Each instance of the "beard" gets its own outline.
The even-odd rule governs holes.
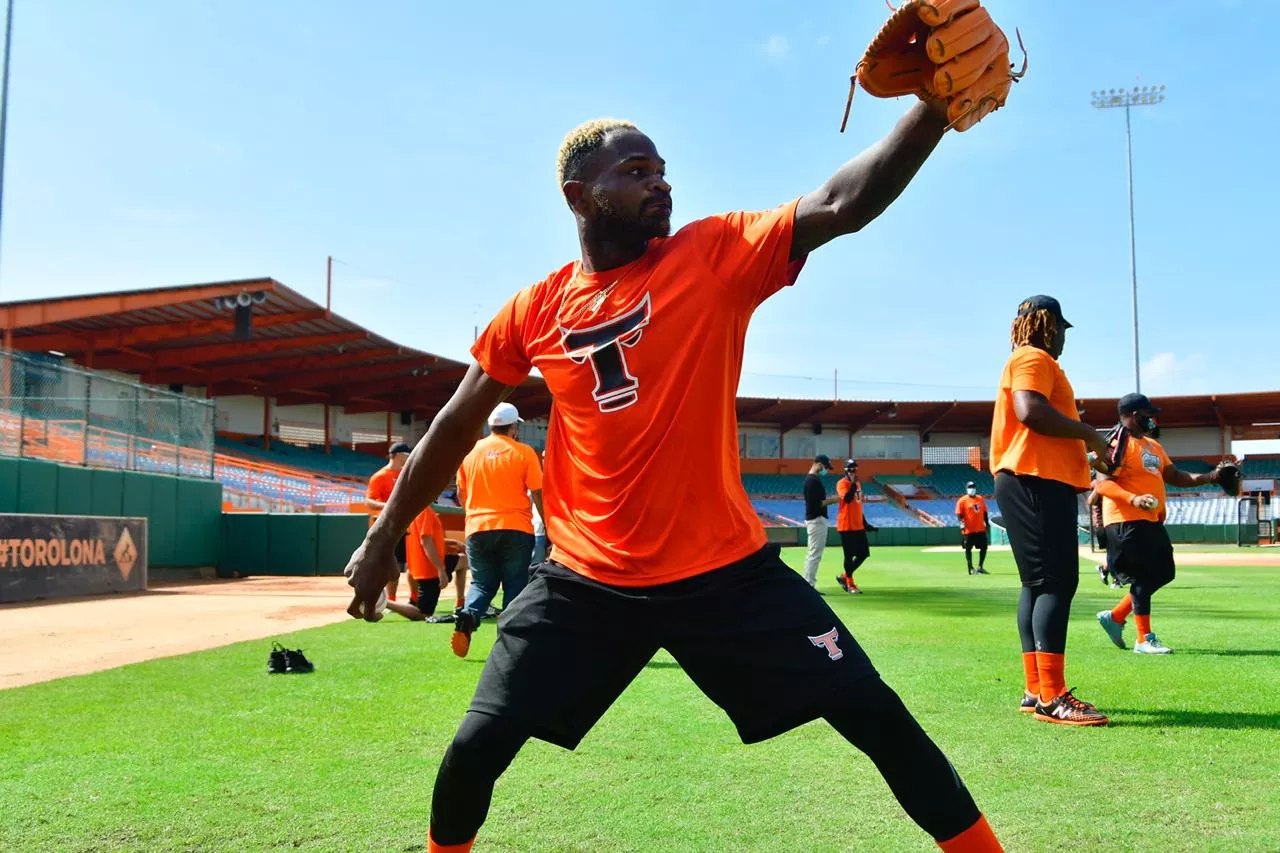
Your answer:
[[[667,237],[670,233],[670,215],[665,211],[647,214],[642,210],[635,213],[625,213],[615,208],[608,197],[600,187],[593,187],[591,191],[597,210],[593,225],[599,235],[612,241],[623,242]]]

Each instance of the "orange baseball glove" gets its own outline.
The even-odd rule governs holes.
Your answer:
[[[1012,85],[1027,72],[1025,49],[1022,69],[1015,73],[1010,63],[1008,39],[977,0],[907,0],[893,13],[864,53],[852,78],[840,132],[844,132],[857,83],[873,96],[886,98],[914,94],[925,100],[945,100],[950,126],[961,132],[968,129],[1004,104]]]

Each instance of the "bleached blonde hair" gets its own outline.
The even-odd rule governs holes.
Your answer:
[[[598,118],[583,123],[566,134],[559,148],[557,164],[557,183],[562,187],[565,181],[578,179],[586,162],[603,144],[609,133],[618,130],[637,130],[635,124],[627,120],[612,118]]]

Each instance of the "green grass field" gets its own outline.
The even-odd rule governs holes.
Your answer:
[[[1148,659],[1117,650],[1106,641],[1092,615],[1115,599],[1085,562],[1069,640],[1068,682],[1114,717],[1106,729],[1071,729],[1037,722],[1016,711],[1022,682],[1014,620],[1017,582],[1010,555],[992,553],[989,577],[968,577],[961,556],[884,548],[858,573],[866,595],[836,597],[837,554],[828,549],[821,587],[885,676],[952,759],[1009,850],[1259,851],[1280,849],[1280,569],[1180,567],[1178,581],[1157,596],[1152,627],[1177,654]],[[439,759],[469,699],[494,632],[487,623],[467,661],[448,652],[449,626],[416,624],[390,616],[377,626],[351,622],[281,638],[304,649],[319,667],[311,676],[266,676],[267,642],[255,642],[0,692],[0,850],[414,850],[424,846],[432,780]],[[744,748],[720,711],[697,692],[670,658],[660,655],[574,753],[532,742],[501,781],[477,851],[923,851],[936,848],[901,812],[869,762],[819,722],[764,744]]]

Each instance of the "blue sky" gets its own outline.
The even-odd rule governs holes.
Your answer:
[[[724,209],[769,207],[803,194],[889,128],[908,103],[857,95],[846,134],[837,133],[851,68],[888,13],[880,0],[616,4],[568,0],[554,4],[102,1],[16,0],[0,283],[0,300],[266,275],[323,301],[325,255],[335,255],[335,310],[395,340],[452,357],[464,357],[474,333],[510,294],[577,254],[576,236],[554,181],[554,155],[563,132],[587,117],[630,117],[652,136],[669,165],[678,224]],[[1063,362],[1081,396],[1132,391],[1124,113],[1090,108],[1092,88],[1166,83],[1169,100],[1134,117],[1144,390],[1158,394],[1278,389],[1275,248],[1280,70],[1244,39],[1267,25],[1259,5],[1227,0],[1172,0],[1157,14],[1138,3],[1054,4],[992,0],[987,7],[1008,32],[1020,26],[1030,53],[1030,71],[1003,109],[966,134],[950,134],[899,203],[869,228],[815,253],[798,284],[758,312],[748,342],[742,394],[828,397],[838,369],[841,398],[989,399],[1006,354],[1008,323],[1018,300],[1035,292],[1055,293],[1075,326]]]

